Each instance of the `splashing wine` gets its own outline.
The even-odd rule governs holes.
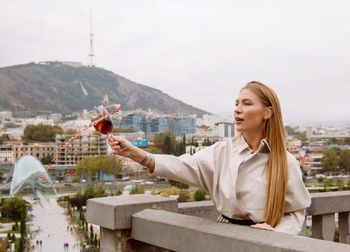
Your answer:
[[[110,119],[105,119],[101,121],[95,125],[94,126],[96,130],[103,134],[105,134],[109,135],[113,128],[113,125]]]
[[[95,108],[95,115],[97,115],[97,119],[93,120],[92,121],[92,122],[96,121],[96,124],[94,124],[94,128],[98,131],[103,134],[107,134],[108,138],[109,137],[111,130],[112,132],[113,126],[112,121],[106,109],[101,105]],[[102,120],[99,120],[100,119]]]
[[[109,136],[110,132],[112,131],[113,127],[112,121],[110,116],[114,114],[118,114],[120,106],[119,104],[112,104],[104,107],[101,105],[94,109],[101,115],[91,121],[91,123],[87,125],[70,138],[69,139],[69,140],[60,147],[58,151],[59,151],[63,150],[66,146],[80,135],[87,130],[92,126],[98,131],[103,134],[107,134]],[[55,153],[51,161],[48,165],[47,169],[49,169],[52,162],[53,163],[57,157],[57,153]],[[106,109],[108,108],[114,108],[114,111],[108,113]],[[99,112],[98,108],[102,109]]]

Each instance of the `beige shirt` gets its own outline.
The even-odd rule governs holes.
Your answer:
[[[179,157],[167,155],[154,155],[155,159],[155,169],[151,176],[161,176],[201,188],[211,194],[214,203],[219,212],[224,215],[234,219],[250,219],[256,222],[264,222],[264,213],[267,191],[266,173],[264,173],[264,169],[269,158],[269,146],[266,140],[262,140],[261,144],[257,152],[251,154],[252,151],[242,135],[236,142],[232,139],[219,142],[196,153],[193,156],[186,154]],[[303,183],[299,164],[293,155],[287,152],[287,156],[289,168],[289,179],[287,187],[285,205],[285,215],[275,227],[276,231],[294,234],[298,234],[302,227],[305,217],[305,209],[311,204],[311,199],[309,194]]]

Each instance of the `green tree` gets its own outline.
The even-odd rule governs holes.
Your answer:
[[[73,135],[77,134],[77,130],[73,129],[67,129],[65,132],[66,135]]]
[[[336,151],[332,149],[331,149],[324,152],[324,156],[322,157],[321,162],[322,168],[326,171],[335,171],[337,170],[339,161],[338,158]]]
[[[333,147],[329,150],[334,150],[336,153],[338,157],[341,153],[343,151],[338,147]]]
[[[4,134],[0,136],[0,144],[1,144],[5,141],[11,140],[10,139],[10,138],[8,134]]]
[[[198,141],[192,137],[190,142],[189,145],[191,145],[197,147],[199,146]]]
[[[288,125],[285,126],[285,130],[288,136],[289,135],[299,135],[297,134],[299,133],[294,130],[296,129]]]
[[[112,133],[134,133],[135,131],[131,128],[113,128]]]
[[[91,179],[93,175],[94,176],[99,172],[101,171],[106,174],[112,174],[116,177],[119,172],[121,171],[122,167],[122,161],[118,158],[114,156],[102,155],[98,155],[100,156],[91,157],[87,157],[80,161],[76,166],[76,170],[77,174],[83,175],[89,179]]]
[[[44,157],[40,159],[41,163],[44,165],[50,164],[53,158],[53,154],[45,156]]]
[[[24,129],[22,140],[23,140],[27,142],[54,142],[55,140],[56,134],[62,134],[64,133],[63,129],[58,126],[52,126],[40,124],[36,125],[27,125]]]
[[[89,244],[93,244],[93,240],[94,234],[93,227],[94,226],[90,225],[90,231]]]
[[[308,139],[306,135],[306,131],[299,133],[296,135],[296,138],[302,141],[307,141]]]
[[[176,141],[175,137],[172,133],[168,132],[162,132],[157,134],[156,134],[153,140],[154,148],[154,150],[159,150],[164,154],[174,154],[175,147]]]
[[[186,139],[185,135],[184,135],[182,140],[176,142],[175,147],[175,155],[178,156],[182,155],[182,154],[186,153]]]
[[[21,198],[21,197],[16,195],[16,196],[4,201],[2,208],[1,209],[1,215],[4,217],[12,219],[14,221],[21,221],[22,216],[27,216],[27,212],[29,203]]]
[[[339,164],[340,168],[341,168],[345,170],[350,171],[350,151],[349,149],[346,149],[342,150],[339,156]]]
[[[209,138],[205,138],[203,142],[202,141],[202,146],[210,146],[213,144],[212,140],[211,142]]]

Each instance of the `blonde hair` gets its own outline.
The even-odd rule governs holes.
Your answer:
[[[272,107],[272,116],[266,120],[265,127],[265,136],[270,146],[270,156],[265,169],[267,177],[268,188],[267,193],[267,198],[265,208],[265,222],[273,227],[276,226],[284,215],[286,190],[288,181],[288,167],[286,147],[286,141],[284,125],[283,125],[281,109],[279,100],[275,92],[267,86],[257,81],[251,81],[241,90],[247,89],[257,95],[262,103],[266,107]]]

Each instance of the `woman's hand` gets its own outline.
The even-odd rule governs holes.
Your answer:
[[[135,145],[134,147],[130,142],[123,138],[118,136],[114,136],[110,135],[108,139],[109,145],[110,145],[112,149],[112,153],[115,155],[125,156],[126,157],[130,157],[133,151],[134,153],[135,149]]]
[[[249,226],[256,229],[259,229],[272,231],[275,229],[273,227],[266,223],[258,223],[254,225]]]
[[[149,154],[143,150],[131,144],[130,142],[123,138],[118,136],[113,136],[111,135],[108,139],[110,145],[112,149],[112,153],[115,155],[118,155],[130,158],[135,161],[147,167],[148,167],[150,173],[153,173],[155,165],[155,161],[152,155]]]

